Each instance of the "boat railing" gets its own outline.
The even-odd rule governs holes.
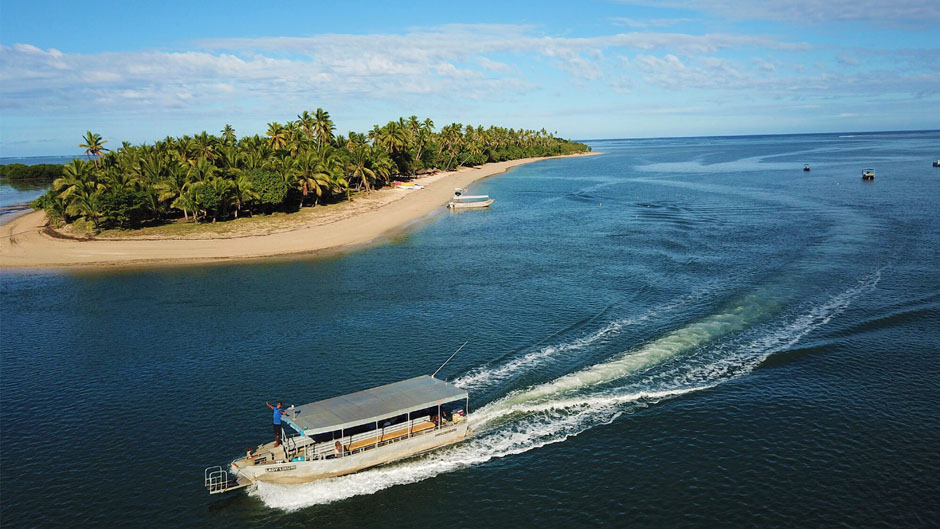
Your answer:
[[[297,445],[295,440],[295,436],[285,435],[283,439],[283,443],[285,451],[290,454],[296,451]]]
[[[411,438],[436,429],[438,424],[426,416],[397,424],[327,441],[315,442],[310,436],[286,436],[283,441],[285,454],[290,461],[302,456],[306,461],[327,459],[355,454],[375,447],[382,446]],[[338,453],[335,445],[338,441],[343,448],[342,453]]]
[[[432,430],[438,426],[428,417],[422,418],[388,426],[325,442],[315,443],[307,438],[306,444],[301,446],[308,460],[324,459],[351,455],[377,447],[405,440]],[[337,442],[343,447],[342,453],[337,453],[335,446]]]
[[[205,469],[204,473],[205,483],[205,487],[211,495],[241,489],[253,483],[248,479],[236,472],[234,476],[220,466],[212,466]]]
[[[230,479],[227,471],[220,466],[219,466],[205,468],[205,486],[211,494],[213,494],[225,491],[229,486]]]

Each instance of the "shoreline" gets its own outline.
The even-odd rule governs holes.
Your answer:
[[[284,223],[274,219],[266,225],[250,227],[232,235],[208,233],[189,238],[152,238],[130,237],[82,240],[47,234],[45,212],[37,211],[20,216],[0,226],[0,269],[72,268],[171,265],[248,261],[264,258],[337,254],[368,244],[408,228],[447,203],[456,187],[465,187],[484,178],[505,172],[514,167],[548,159],[596,155],[601,153],[581,153],[563,156],[528,158],[488,164],[416,178],[412,182],[425,187],[409,191],[388,187],[361,197],[350,203],[344,203],[321,214],[315,208],[290,215],[306,214],[304,220],[284,216]]]

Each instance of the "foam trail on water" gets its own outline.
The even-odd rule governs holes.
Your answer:
[[[374,493],[394,486],[418,482],[442,474],[561,442],[596,426],[610,423],[622,414],[668,399],[709,388],[747,373],[771,354],[789,347],[842,312],[859,296],[875,288],[881,277],[880,269],[855,285],[769,332],[756,328],[765,334],[742,346],[710,345],[724,336],[743,330],[779,310],[787,288],[761,289],[756,293],[741,298],[718,313],[671,332],[650,343],[553,381],[513,392],[476,410],[468,417],[475,435],[460,444],[390,465],[346,476],[297,485],[260,484],[249,493],[273,508],[292,510]],[[619,387],[608,383],[657,367],[667,368]],[[690,350],[705,351],[705,359],[689,357],[679,367],[669,368],[669,363]]]
[[[875,289],[882,276],[883,267],[858,280],[854,285],[822,302],[802,310],[796,315],[755,327],[727,342],[715,344],[700,352],[701,358],[688,358],[682,364],[645,378],[643,382],[647,385],[659,383],[664,384],[694,385],[705,382],[724,381],[746,375],[755,369],[773,354],[788,350],[810,333],[825,325],[848,308],[860,296]]]
[[[762,363],[773,354],[785,351],[795,345],[808,334],[825,325],[848,308],[858,297],[875,289],[882,277],[883,266],[867,276],[860,279],[856,284],[833,296],[825,302],[811,307],[806,311],[788,320],[782,325],[763,331],[761,336],[748,342],[742,346],[732,343],[730,347],[722,347],[722,354],[719,359],[699,368],[698,377],[693,373],[686,379],[687,383],[730,376],[740,376],[750,372]]]
[[[458,377],[451,382],[459,387],[466,389],[480,389],[496,385],[551,361],[561,355],[566,355],[577,352],[605,339],[618,335],[624,328],[648,321],[662,314],[671,312],[705,297],[710,289],[703,290],[683,296],[676,300],[658,306],[635,318],[620,319],[608,323],[603,328],[588,335],[566,343],[546,346],[497,366],[485,366],[473,369],[468,374]]]
[[[618,333],[622,328],[633,324],[633,320],[625,319],[608,323],[605,327],[589,335],[564,344],[546,346],[496,367],[478,368],[463,376],[457,378],[452,383],[459,387],[466,389],[478,389],[494,385],[511,378],[517,374],[527,372],[532,368],[543,364],[561,354],[575,352],[584,348],[610,335]]]
[[[701,386],[657,392],[645,391],[619,395],[588,396],[529,406],[517,406],[514,412],[525,415],[508,427],[488,430],[485,422],[471,415],[471,427],[475,429],[475,436],[458,445],[395,464],[345,476],[296,485],[279,485],[260,483],[250,494],[259,498],[268,506],[290,511],[314,505],[329,503],[360,495],[368,495],[393,486],[414,483],[445,473],[484,463],[491,460],[525,452],[565,440],[599,424],[607,424],[614,420],[631,404],[641,407],[666,399],[710,387]]]
[[[614,381],[649,368],[691,349],[705,344],[729,333],[740,330],[776,310],[781,303],[778,299],[765,293],[748,295],[723,311],[670,333],[635,350],[629,350],[611,360],[527,389],[512,392],[505,397],[477,411],[478,415],[489,407],[499,411],[501,404],[508,408],[515,404],[564,394]]]
[[[721,312],[673,332],[635,351],[630,351],[612,360],[528,389],[514,392],[477,410],[468,417],[475,435],[460,445],[401,463],[351,475],[306,484],[285,486],[261,484],[252,492],[270,506],[290,510],[375,492],[396,485],[416,482],[447,472],[562,441],[598,424],[605,424],[617,418],[629,404],[643,405],[705,388],[712,385],[673,388],[658,392],[645,390],[609,395],[586,395],[598,386],[672,357],[687,349],[744,327],[776,306],[769,296],[754,294]]]

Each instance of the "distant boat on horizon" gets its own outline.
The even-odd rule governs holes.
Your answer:
[[[862,175],[862,180],[870,181],[875,179],[875,172],[872,168],[867,168],[863,170]]]

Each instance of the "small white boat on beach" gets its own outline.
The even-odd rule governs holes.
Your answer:
[[[446,206],[453,209],[478,208],[485,208],[490,206],[495,201],[487,195],[467,195],[465,194],[467,190],[463,188],[456,188],[452,199]]]
[[[469,434],[467,418],[469,393],[447,382],[425,375],[382,386],[286,409],[282,417],[284,441],[277,447],[274,441],[260,445],[233,461],[228,469],[218,466],[205,468],[205,486],[210,495],[237,490],[259,482],[286,484],[301,483],[353,473],[461,441]]]

